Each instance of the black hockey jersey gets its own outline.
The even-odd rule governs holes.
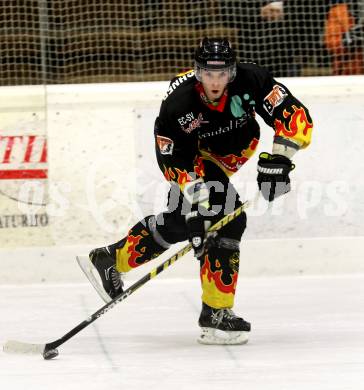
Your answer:
[[[260,115],[268,125],[274,129],[274,142],[284,144],[298,149],[309,146],[313,124],[307,108],[291,94],[287,87],[275,80],[266,69],[252,63],[239,63],[235,79],[230,83],[217,105],[213,105],[207,101],[201,84],[197,80],[193,71],[178,75],[171,82],[155,122],[155,140],[157,161],[166,179],[178,183],[183,191],[184,184],[206,174],[206,161],[211,161],[228,176],[234,174],[254,153],[258,145],[260,134],[259,126],[255,118],[256,113]]]

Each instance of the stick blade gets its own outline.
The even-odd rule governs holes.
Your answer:
[[[4,344],[3,349],[3,351],[7,353],[20,354],[43,354],[45,349],[45,344],[39,344],[22,342],[14,340],[9,340]]]
[[[102,299],[107,303],[111,301],[113,299],[111,299],[97,279],[95,275],[96,271],[88,256],[76,256],[76,259],[81,269],[91,284]]]

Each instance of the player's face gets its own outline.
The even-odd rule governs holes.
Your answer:
[[[208,99],[211,100],[215,100],[219,99],[222,95],[229,81],[229,77],[230,77],[228,69],[218,70],[209,70],[201,69],[201,81]]]

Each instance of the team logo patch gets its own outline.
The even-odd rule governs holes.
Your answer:
[[[183,131],[189,134],[190,133],[197,128],[201,127],[201,124],[205,123],[209,123],[208,121],[204,121],[203,118],[202,113],[199,113],[197,118],[195,118],[193,112],[191,112],[177,119]]]
[[[234,95],[231,99],[230,106],[231,111],[234,117],[237,118],[241,118],[245,112],[245,111],[242,106],[242,101],[240,97],[238,95]]]
[[[161,154],[164,155],[172,155],[173,151],[174,143],[170,138],[157,135],[157,143]]]
[[[273,112],[275,107],[279,106],[285,99],[288,95],[287,91],[281,86],[277,85],[274,85],[272,90],[264,99],[263,104],[266,111],[267,111],[271,116]]]

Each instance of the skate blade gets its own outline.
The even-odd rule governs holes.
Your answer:
[[[76,256],[76,259],[81,269],[96,291],[103,300],[107,303],[111,301],[111,297],[107,294],[103,287],[101,283],[95,275],[98,275],[97,271],[90,260],[88,256]]]
[[[248,343],[248,336],[247,332],[241,331],[222,331],[211,328],[201,328],[201,334],[197,340],[200,344],[209,345],[240,345]]]

